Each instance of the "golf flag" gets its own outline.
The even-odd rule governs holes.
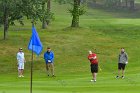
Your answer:
[[[28,45],[28,49],[34,52],[38,55],[40,55],[41,51],[42,51],[43,47],[37,32],[34,26],[32,26],[32,35],[30,39],[30,41]]]

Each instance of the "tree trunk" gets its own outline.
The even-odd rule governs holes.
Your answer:
[[[45,19],[43,17],[42,25],[42,29],[46,29],[47,27],[47,23]]]
[[[128,5],[128,0],[125,0],[125,6],[127,9]]]
[[[135,6],[135,0],[130,0],[130,9],[133,10]]]
[[[118,0],[118,5],[116,6],[121,7],[121,0]]]
[[[47,23],[45,19],[45,13],[44,16],[42,20],[42,29],[46,29],[47,27]],[[46,7],[46,2],[43,2],[42,5],[42,10],[45,11]]]
[[[80,0],[74,0],[74,4],[72,16],[73,16],[72,21],[71,27],[79,27],[79,12]]]
[[[49,25],[50,21],[50,18],[51,14],[50,16],[51,6],[51,0],[48,0],[47,3],[47,11],[48,17],[46,23],[47,21],[47,25]]]
[[[5,5],[4,7],[4,16],[3,14],[4,21],[3,19],[4,23],[3,21],[4,25],[4,40],[8,39],[7,38],[8,29],[9,25],[8,20],[8,9]]]

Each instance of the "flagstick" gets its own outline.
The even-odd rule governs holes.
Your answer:
[[[32,55],[31,68],[31,75],[30,79],[31,77],[30,84],[30,93],[32,93],[32,79],[33,69],[32,71],[33,67],[33,44],[32,46]]]
[[[33,43],[32,45],[32,55],[31,68],[31,75],[30,88],[30,93],[32,93],[32,82],[33,70],[32,71],[33,67]],[[34,26],[34,22],[33,21],[32,26]]]
[[[31,70],[30,83],[30,93],[32,93],[32,82],[33,70],[32,71],[33,67],[33,43],[32,45],[32,53],[31,66]],[[32,22],[32,28],[34,25],[34,19]]]

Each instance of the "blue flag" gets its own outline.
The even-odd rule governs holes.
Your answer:
[[[38,55],[40,55],[41,51],[42,51],[43,47],[37,32],[34,26],[32,28],[32,35],[30,39],[30,41],[28,45],[28,49],[33,51],[34,52]]]

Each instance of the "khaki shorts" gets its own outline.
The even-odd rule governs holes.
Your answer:
[[[53,69],[54,68],[54,64],[52,63],[48,63],[45,65],[49,68]]]

